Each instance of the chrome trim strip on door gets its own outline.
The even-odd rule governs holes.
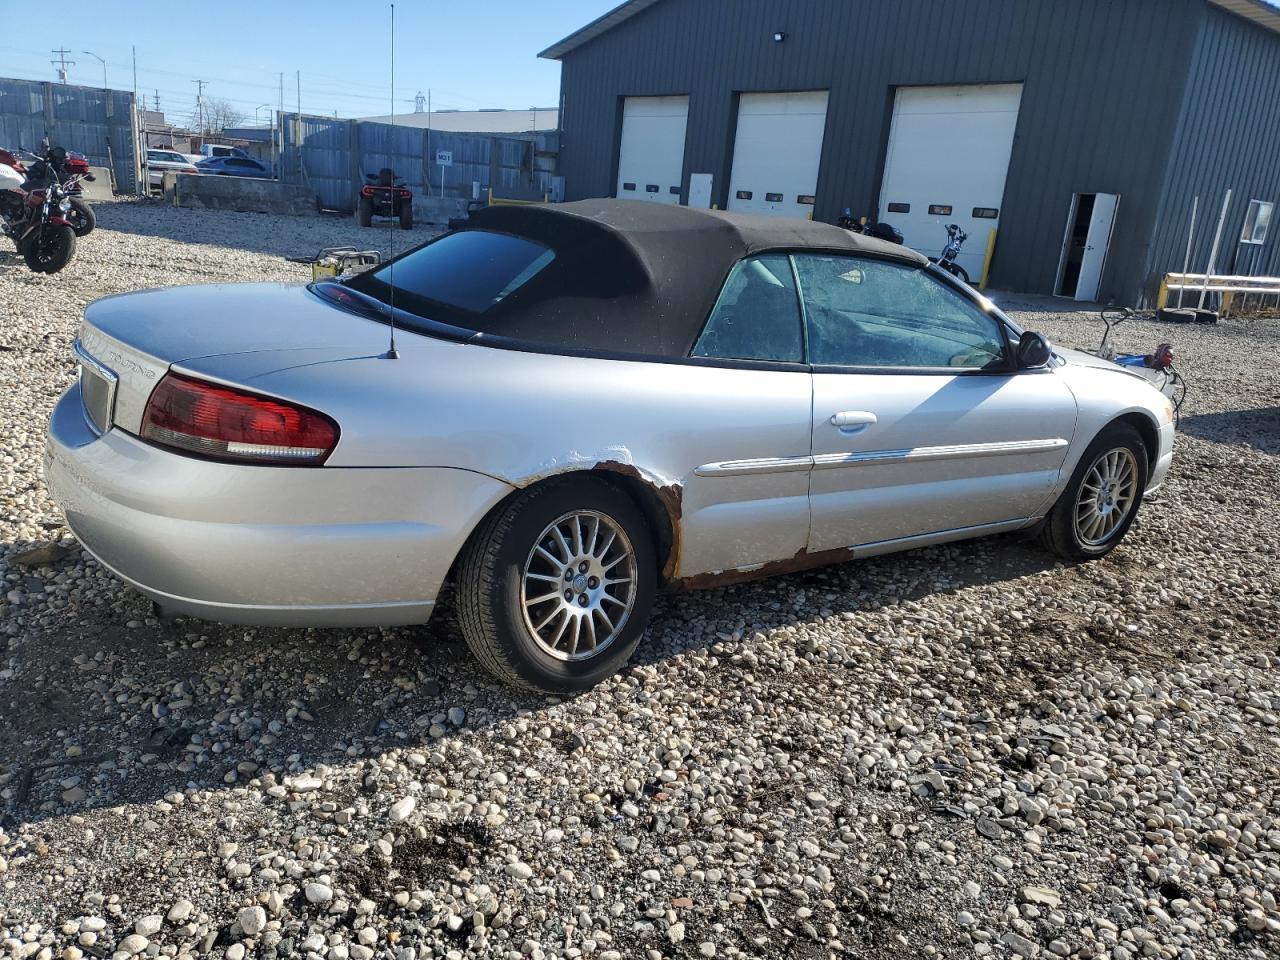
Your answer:
[[[761,458],[703,464],[694,469],[694,475],[701,477],[721,477],[793,472],[809,469],[829,469],[885,463],[898,463],[1038,453],[1065,449],[1068,445],[1066,438],[1049,439],[915,448],[857,453],[839,453],[800,457]]]
[[[810,455],[800,457],[764,458],[722,462],[700,465],[694,469],[694,475],[701,477],[721,477],[796,472],[810,469],[814,461]]]
[[[1065,438],[926,447],[853,453],[824,454],[814,457],[814,469],[828,469],[878,464],[977,458],[1047,452],[1065,449],[1069,444]]]

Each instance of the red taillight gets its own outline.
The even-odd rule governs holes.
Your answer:
[[[365,197],[372,197],[375,192],[374,188],[366,185],[361,188],[361,195]]]
[[[407,198],[411,196],[410,190],[404,189],[399,189],[398,192],[399,196],[403,198]]]
[[[273,464],[315,465],[323,462],[336,446],[339,434],[337,424],[318,411],[168,373],[151,394],[143,418],[142,437],[153,443],[216,459]]]
[[[197,169],[193,167],[180,171],[185,174],[197,175],[201,172]]]

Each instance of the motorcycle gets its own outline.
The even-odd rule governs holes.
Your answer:
[[[837,226],[853,232],[874,237],[889,242],[900,244],[904,243],[904,236],[897,228],[890,224],[882,222],[872,222],[865,217],[855,219],[852,215],[850,208],[845,208],[837,221]]]
[[[37,157],[29,169],[18,170],[12,164],[0,163],[0,231],[11,238],[30,269],[39,273],[54,273],[64,268],[74,255],[76,246],[76,231],[66,215],[72,210],[72,200],[66,191],[79,182],[80,175],[73,176],[64,184],[47,160]]]
[[[1133,310],[1127,307],[1118,309],[1104,309],[1099,313],[1106,327],[1101,343],[1096,350],[1090,352],[1102,359],[1118,364],[1142,375],[1171,400],[1174,406],[1175,426],[1180,420],[1180,411],[1187,392],[1187,382],[1174,367],[1173,347],[1168,343],[1159,343],[1152,354],[1118,354],[1110,344],[1111,336],[1115,328],[1138,314]]]
[[[970,278],[965,269],[955,262],[961,250],[962,245],[967,238],[967,233],[955,224],[949,224],[946,228],[948,236],[948,241],[938,258],[930,257],[930,261],[960,279],[968,285]]]
[[[96,179],[90,170],[88,159],[83,154],[58,147],[50,147],[47,140],[42,144],[43,154],[32,156],[47,163],[66,187],[66,191],[71,200],[71,207],[66,216],[78,238],[92,232],[96,225],[96,216],[93,210],[83,198],[83,182],[92,182]],[[24,175],[27,170],[16,153],[0,148],[0,165],[9,165]]]

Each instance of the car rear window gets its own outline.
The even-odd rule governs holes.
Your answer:
[[[376,270],[358,276],[349,282],[353,288],[387,302],[393,276],[398,304],[416,312],[423,312],[418,301],[425,301],[469,314],[485,313],[522,287],[555,259],[554,251],[542,244],[527,238],[491,231],[468,230],[448,234]]]

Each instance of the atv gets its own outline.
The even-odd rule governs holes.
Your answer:
[[[408,230],[413,227],[412,192],[404,186],[404,178],[398,178],[391,168],[381,168],[377,174],[366,174],[367,184],[361,188],[356,213],[359,224],[363,227],[370,227],[374,216],[398,218],[401,229]]]

